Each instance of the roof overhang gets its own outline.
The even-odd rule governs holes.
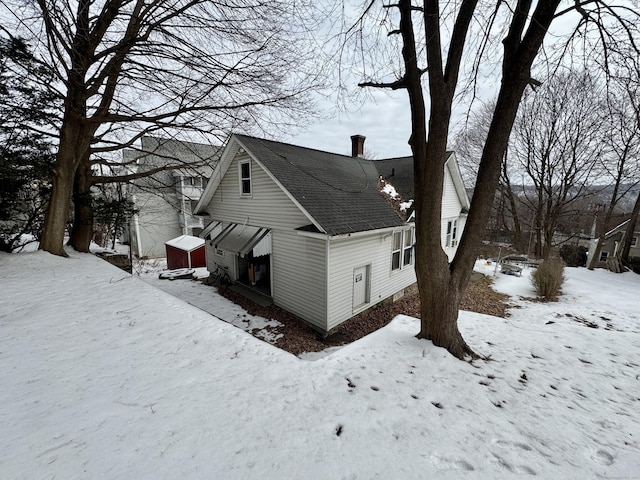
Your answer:
[[[237,254],[243,257],[247,254],[268,235],[270,229],[232,223],[230,223],[210,242],[217,248]]]

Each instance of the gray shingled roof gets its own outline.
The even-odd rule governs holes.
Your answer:
[[[381,160],[376,160],[375,162],[379,175],[385,178],[386,181],[394,187],[404,201],[415,199],[414,190],[415,190],[414,183],[413,157],[401,157]],[[447,160],[454,153],[448,150],[447,155]]]
[[[298,146],[236,134],[239,141],[266,167],[328,234],[337,235],[403,225],[404,222],[378,190],[379,173],[375,161],[331,153]]]
[[[414,199],[414,180],[413,157],[402,157],[382,160],[376,160],[375,163],[380,176],[384,177],[387,182],[393,186],[404,201]]]

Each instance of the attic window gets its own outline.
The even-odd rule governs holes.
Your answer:
[[[251,196],[252,192],[251,179],[251,170],[250,161],[244,161],[239,163],[240,190],[241,196]]]

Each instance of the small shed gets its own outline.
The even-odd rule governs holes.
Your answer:
[[[187,235],[182,235],[165,242],[167,262],[167,268],[171,270],[182,268],[189,268],[206,267],[206,262],[205,243],[204,239]]]

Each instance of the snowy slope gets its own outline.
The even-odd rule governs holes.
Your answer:
[[[558,479],[640,478],[640,276],[568,268],[565,294],[559,302],[544,304],[521,299],[533,295],[527,277],[497,276],[497,288],[517,295],[511,318],[503,319],[463,312],[459,321],[466,339],[478,351],[492,360],[462,363],[428,342],[415,339],[417,320],[402,315],[380,331],[315,361],[306,361],[282,351],[90,255],[70,252],[71,258],[62,259],[40,252],[17,255],[0,255],[0,369],[3,381],[0,391],[0,477],[4,479],[179,479],[371,479],[472,479],[517,478],[524,475]]]

